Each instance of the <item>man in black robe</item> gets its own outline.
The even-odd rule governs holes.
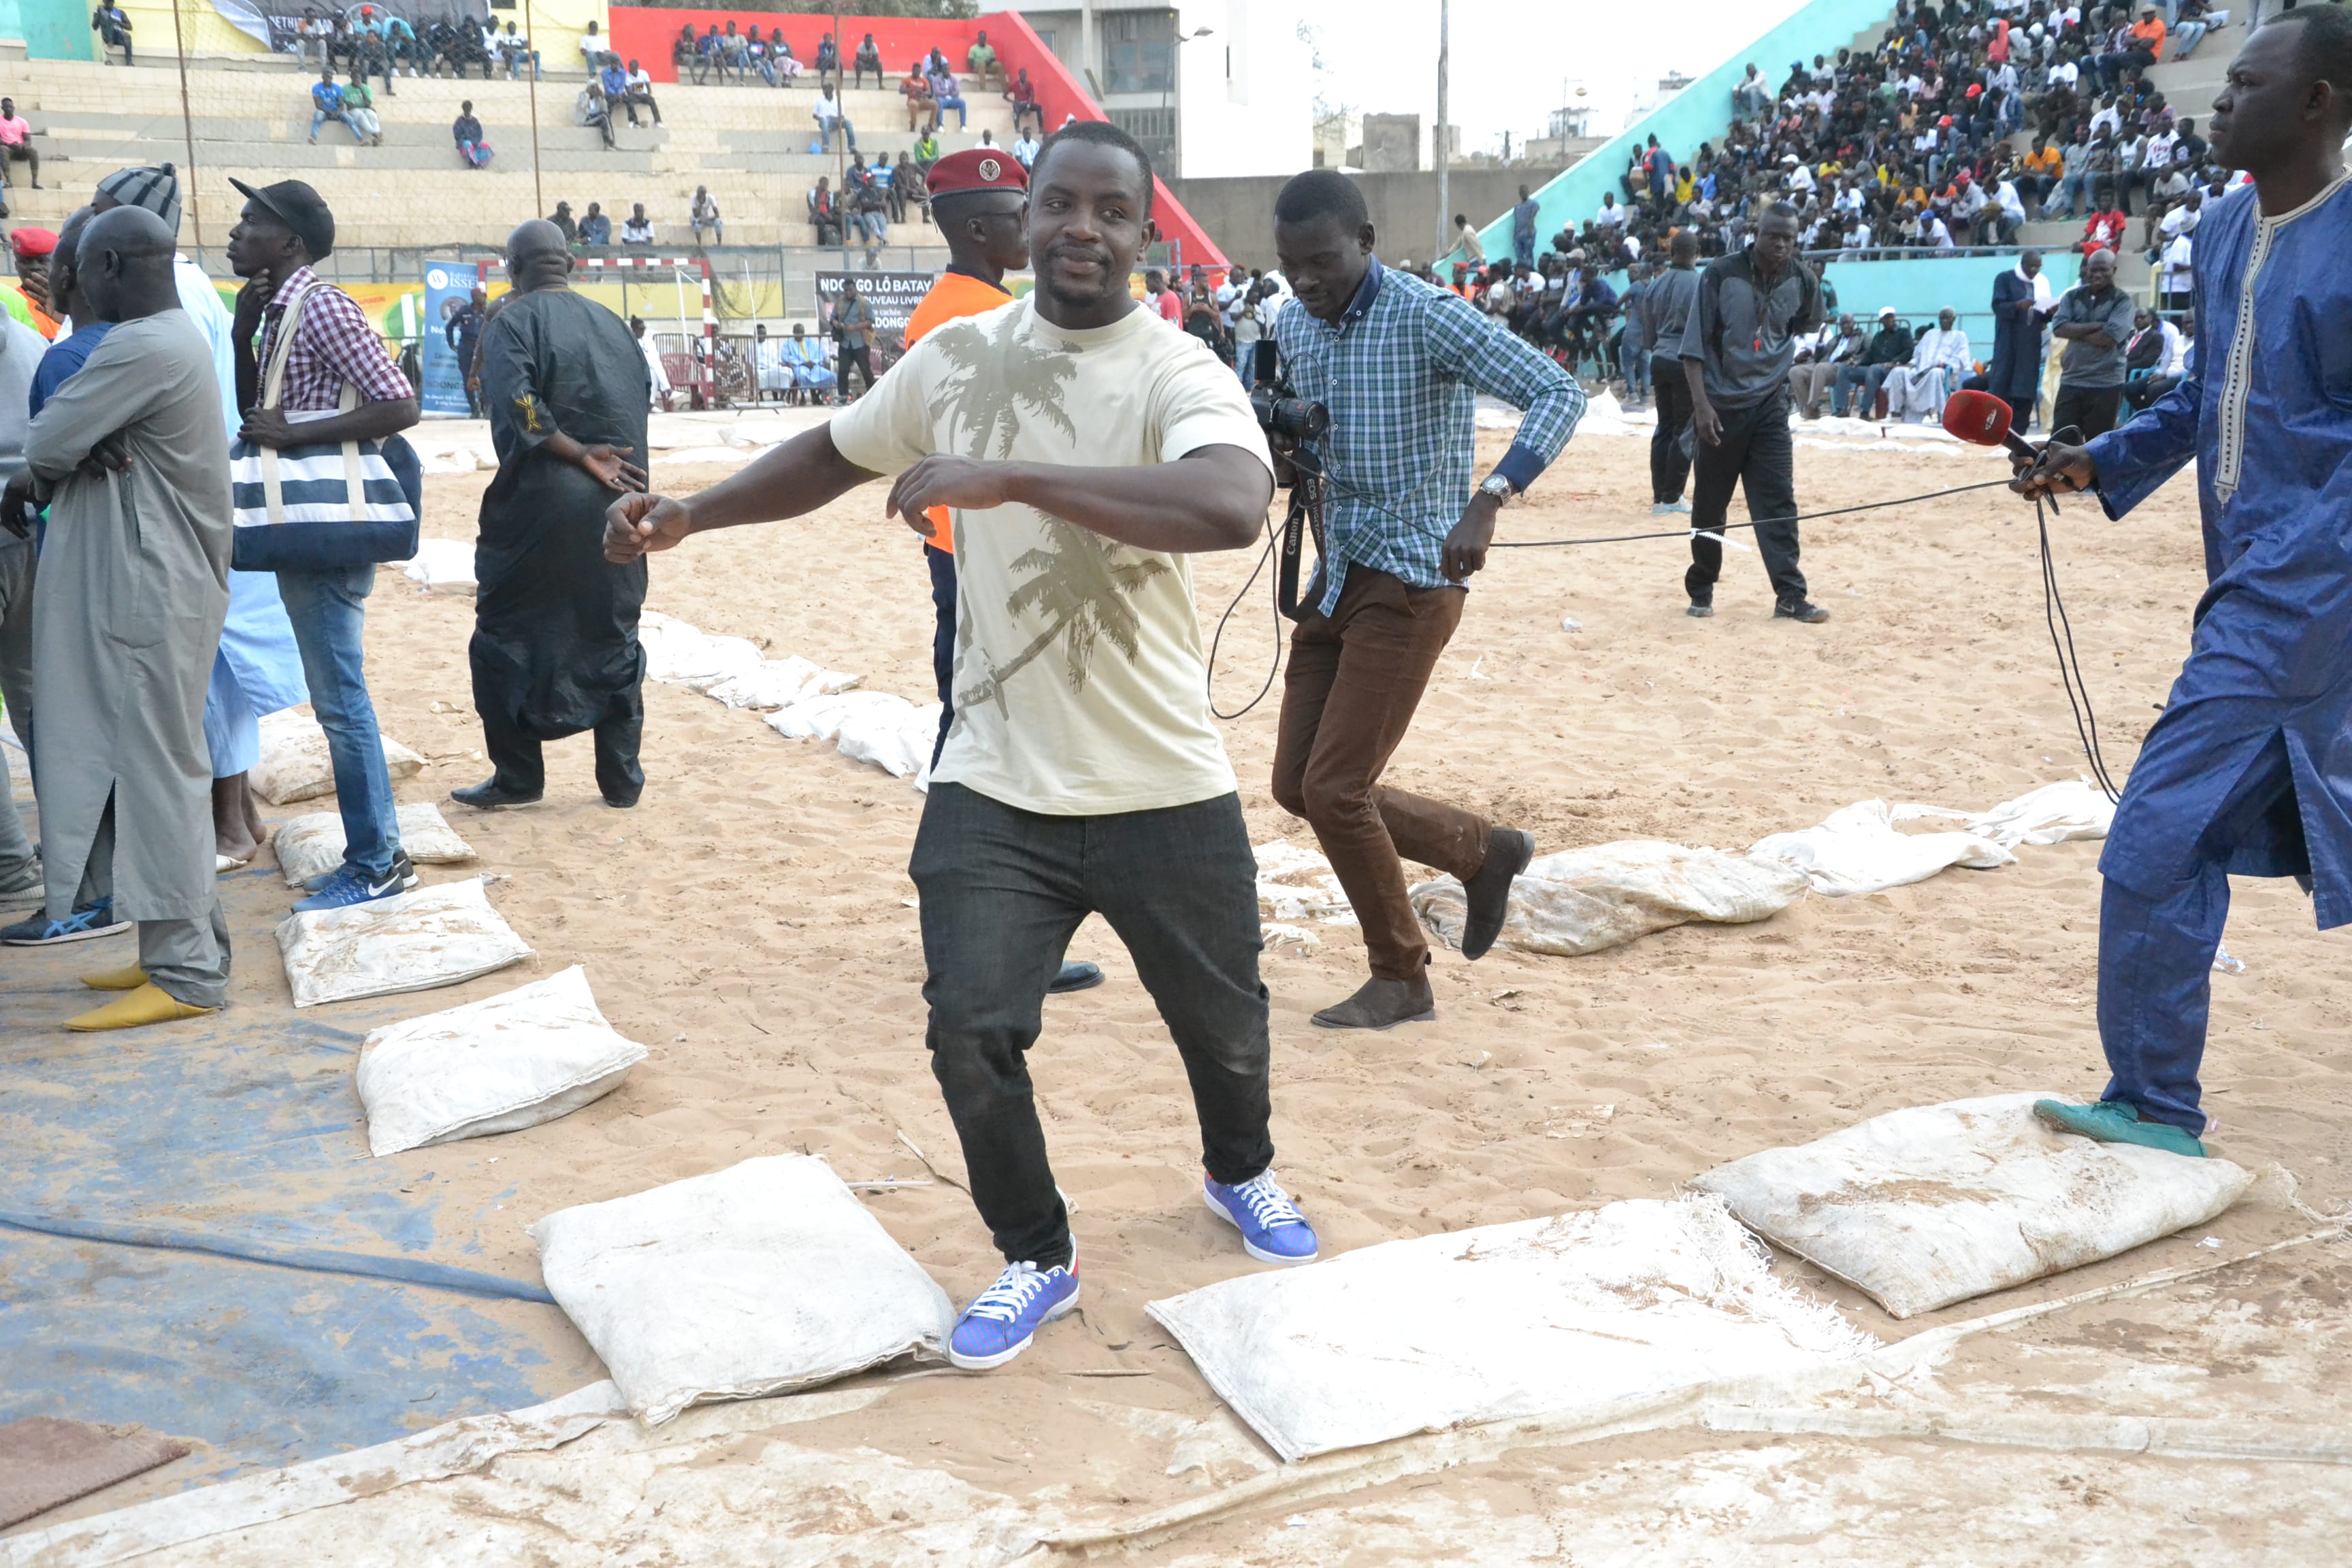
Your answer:
[[[593,731],[596,781],[606,804],[622,808],[636,805],[644,783],[639,763],[644,657],[636,631],[647,582],[643,561],[619,567],[604,562],[602,542],[605,509],[615,494],[646,489],[646,473],[625,458],[645,447],[649,398],[646,359],[620,319],[567,287],[573,259],[559,228],[534,219],[510,235],[505,261],[512,289],[482,331],[479,380],[500,466],[481,503],[477,556],[477,627],[469,647],[475,698],[494,773],[487,782],[452,792],[461,804],[486,809],[535,804],[544,794],[543,742]]]

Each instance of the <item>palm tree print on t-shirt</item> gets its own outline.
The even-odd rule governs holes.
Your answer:
[[[1066,676],[1073,694],[1084,691],[1097,643],[1107,639],[1132,662],[1139,657],[1140,621],[1129,599],[1144,584],[1169,571],[1165,563],[1040,513],[1043,544],[1014,558],[1012,568],[1029,574],[1006,597],[1008,616],[1042,616],[1045,625],[1021,650],[1002,665],[977,639],[968,616],[959,627],[959,675],[968,650],[987,673],[954,695],[958,715],[989,701],[1009,717],[1004,685],[1058,640],[1065,639]],[[993,340],[977,322],[942,327],[929,337],[956,369],[928,404],[933,420],[946,419],[950,443],[970,438],[965,456],[1008,458],[1020,433],[1024,411],[1044,419],[1076,443],[1078,433],[1063,407],[1064,387],[1077,374],[1075,353],[1044,351],[1020,333],[1025,312],[1003,311]]]

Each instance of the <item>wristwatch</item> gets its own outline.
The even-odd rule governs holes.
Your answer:
[[[1501,473],[1497,472],[1489,475],[1478,487],[1479,492],[1496,499],[1498,502],[1508,499],[1513,492],[1511,482]]]

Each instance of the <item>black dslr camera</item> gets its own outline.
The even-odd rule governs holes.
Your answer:
[[[1329,427],[1329,411],[1326,405],[1289,395],[1285,386],[1261,385],[1252,391],[1250,400],[1259,424],[1269,437],[1284,437],[1295,442],[1320,437]]]

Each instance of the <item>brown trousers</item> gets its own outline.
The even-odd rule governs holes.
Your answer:
[[[1373,977],[1417,981],[1428,965],[1428,945],[1408,899],[1401,856],[1468,880],[1482,868],[1491,829],[1475,814],[1378,784],[1389,761],[1408,729],[1433,668],[1459,622],[1467,595],[1458,587],[1415,589],[1391,574],[1351,563],[1332,616],[1311,613],[1293,631],[1273,775],[1273,795],[1282,808],[1308,821],[1360,921]]]

